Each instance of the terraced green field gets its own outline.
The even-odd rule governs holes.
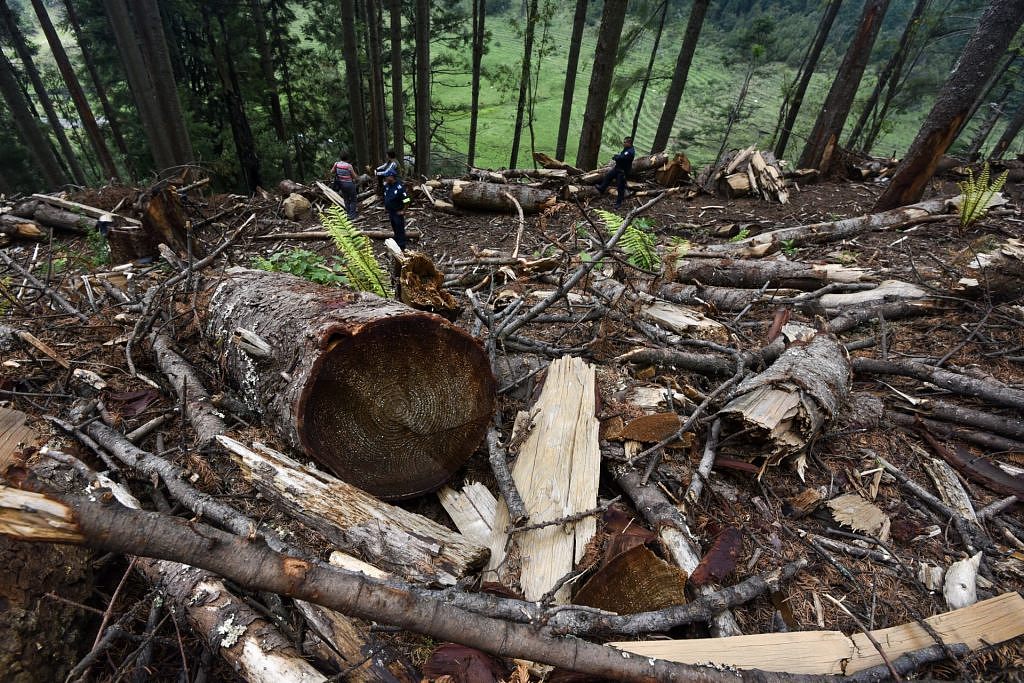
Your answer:
[[[719,149],[729,112],[740,89],[746,70],[746,63],[725,61],[734,57],[713,30],[705,27],[687,82],[669,149],[685,152],[695,164],[710,163]],[[517,70],[516,90],[503,94],[487,79],[482,83],[477,166],[496,168],[508,166],[518,93],[518,68],[523,42],[507,19],[488,16],[488,27],[493,35],[484,68],[505,64]],[[782,63],[768,63],[757,68],[741,116],[730,135],[729,147],[757,144],[767,147],[776,123],[784,83],[793,79],[793,70]],[[554,153],[571,25],[570,14],[557,18],[550,32],[558,49],[542,63],[534,126],[536,150]],[[648,89],[635,141],[639,153],[647,153],[658,124],[683,28],[682,23],[665,31],[656,61],[655,76],[662,75]],[[566,157],[574,161],[587,95],[597,27],[588,27],[583,43]],[[603,135],[602,160],[617,152],[622,136],[629,132],[640,89],[639,79],[632,82],[619,107],[609,110]],[[876,148],[877,153],[904,152],[931,102],[920,102],[917,110],[894,118]],[[825,75],[815,75],[787,155],[795,158],[823,100],[835,67],[824,66]],[[469,74],[464,77],[442,76],[434,86],[433,96],[440,104],[469,106]],[[441,130],[447,150],[455,158],[466,150],[469,122],[468,112],[448,117]],[[639,42],[616,71],[618,79],[642,72],[650,55],[652,35]],[[520,166],[530,165],[530,138],[525,129],[518,162]],[[870,69],[861,94],[867,96],[872,76]]]

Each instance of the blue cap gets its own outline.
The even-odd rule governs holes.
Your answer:
[[[397,176],[398,175],[397,171],[393,169],[389,169],[383,173],[383,177],[393,176]]]

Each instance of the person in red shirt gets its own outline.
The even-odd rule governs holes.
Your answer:
[[[341,153],[339,161],[335,163],[332,169],[332,188],[341,194],[345,202],[345,207],[349,218],[354,220],[357,215],[357,198],[356,175],[355,169],[349,161],[349,153]]]

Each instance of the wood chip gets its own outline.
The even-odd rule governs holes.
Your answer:
[[[836,521],[858,531],[863,532],[883,542],[888,541],[891,522],[889,516],[876,506],[857,494],[845,494],[829,500],[826,504],[831,510]]]

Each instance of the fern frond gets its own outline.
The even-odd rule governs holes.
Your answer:
[[[661,260],[656,248],[656,240],[647,223],[632,223],[628,226],[620,239],[619,244],[627,256],[628,262],[639,268],[650,271],[658,270]],[[617,232],[622,226],[625,220],[616,214],[602,210],[596,210],[598,215],[610,231]]]
[[[979,176],[975,178],[972,170],[968,168],[968,179],[959,183],[963,198],[960,208],[960,220],[961,228],[965,228],[983,216],[986,212],[993,197],[1002,189],[1008,177],[1008,171],[1004,171],[994,182],[990,184],[990,167],[986,161]]]
[[[340,207],[332,206],[320,215],[321,222],[334,241],[341,255],[342,269],[351,286],[362,291],[369,291],[384,297],[393,297],[389,279],[375,258],[370,240],[353,225],[347,215]]]

